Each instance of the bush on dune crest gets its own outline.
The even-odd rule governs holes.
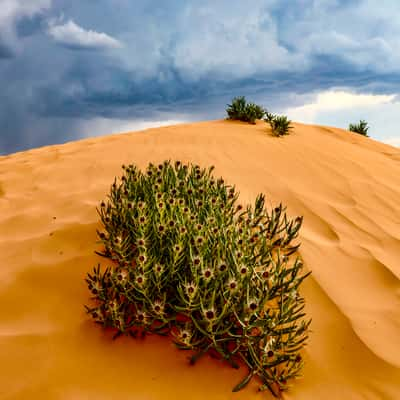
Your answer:
[[[285,116],[281,116],[273,114],[257,104],[251,103],[246,103],[246,98],[243,96],[233,98],[231,105],[229,103],[226,111],[228,115],[228,119],[234,120],[238,120],[255,124],[256,119],[264,119],[264,121],[270,124],[274,136],[281,136],[288,135],[293,127],[290,125],[291,121]]]
[[[273,135],[276,136],[282,136],[287,135],[289,134],[289,130],[294,128],[290,125],[292,120],[288,120],[287,116],[281,115],[283,116],[270,115],[265,121],[269,123],[271,127]]]
[[[228,107],[226,111],[228,115],[228,119],[236,120],[240,120],[246,122],[254,124],[257,119],[262,119],[265,114],[265,110],[260,106],[256,104],[252,103],[246,103],[246,100],[244,96],[240,96],[242,97],[237,97],[233,99],[231,104],[228,104]]]
[[[266,112],[265,115],[264,121],[270,123],[275,119],[276,115],[272,113],[268,112]]]
[[[190,361],[193,365],[201,356],[208,353],[229,363],[233,367],[245,366],[248,370],[246,377],[232,390],[239,391],[256,375],[261,381],[260,391],[269,389],[276,397],[288,388],[288,381],[300,374],[303,361],[300,353],[307,340],[310,321],[304,319],[305,299],[299,295],[299,286],[310,273],[302,274],[302,262],[297,255],[298,245],[292,244],[302,224],[302,216],[289,221],[282,204],[267,211],[262,193],[257,196],[254,207],[236,205],[238,194],[233,186],[225,185],[223,178],[215,179],[211,173],[214,167],[203,169],[196,165],[184,165],[178,161],[167,161],[157,166],[150,163],[143,174],[135,165],[123,166],[125,172],[119,184],[114,180],[107,204],[102,202],[99,212],[104,228],[104,232],[97,232],[105,250],[98,254],[109,259],[113,264],[101,272],[99,264],[86,279],[94,303],[85,309],[95,322],[114,331],[114,338],[124,334],[134,337],[153,333],[170,336],[178,348],[191,351]]]
[[[367,122],[363,120],[359,120],[361,121],[357,124],[349,124],[349,131],[357,133],[365,136],[368,137],[368,135],[367,133],[369,128]]]

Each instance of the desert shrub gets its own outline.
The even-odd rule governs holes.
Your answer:
[[[291,124],[291,120],[288,120],[287,116],[281,115],[283,116],[270,116],[268,121],[266,118],[266,121],[270,124],[272,131],[273,135],[278,136],[282,136],[287,135],[289,134],[289,130],[293,128],[290,124]]]
[[[361,121],[357,124],[349,124],[349,131],[357,133],[365,136],[368,137],[367,133],[369,128],[367,122],[363,120],[359,120]]]
[[[234,367],[247,366],[248,374],[233,390],[238,391],[247,384],[253,376],[258,376],[262,383],[260,390],[268,389],[275,395],[288,388],[288,380],[299,375],[303,364],[300,352],[308,336],[309,321],[305,320],[304,299],[299,292],[300,285],[309,273],[302,274],[302,262],[297,253],[299,245],[291,243],[297,236],[302,223],[302,216],[289,221],[282,204],[267,211],[263,194],[257,196],[254,208],[248,204],[247,208],[235,203],[239,194],[221,178],[216,179],[212,176],[213,166],[207,170],[195,165],[184,165],[180,162],[165,161],[157,166],[150,163],[143,174],[135,165],[123,166],[125,173],[118,184],[115,178],[107,204],[103,201],[97,210],[105,229],[97,232],[104,249],[96,253],[114,262],[101,272],[100,263],[86,279],[94,304],[85,308],[94,321],[115,332],[114,339],[123,333],[133,337],[154,333],[170,336],[178,348],[193,351],[189,361],[194,364],[199,357],[208,353],[227,361]]]
[[[246,104],[246,100],[244,96],[240,96],[242,97],[235,97],[232,101],[232,103],[227,105],[228,107],[226,111],[228,115],[228,119],[239,120],[241,120],[242,117],[245,113]]]
[[[247,116],[248,114],[250,117],[250,122],[255,122],[255,119],[261,119],[263,118],[265,114],[265,110],[260,106],[254,103],[248,103],[246,107]]]
[[[228,119],[236,120],[240,120],[246,122],[254,124],[257,119],[262,119],[265,114],[265,110],[260,106],[254,103],[246,103],[246,100],[244,96],[240,96],[242,97],[237,97],[232,100],[232,104],[228,104],[227,112],[228,116]]]
[[[268,112],[266,112],[265,115],[264,121],[270,123],[271,123],[276,116],[275,114]]]

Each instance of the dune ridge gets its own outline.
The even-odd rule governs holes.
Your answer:
[[[242,370],[236,371],[210,358],[203,359],[194,367],[187,366],[186,353],[175,349],[170,341],[152,336],[143,341],[122,338],[114,342],[86,317],[83,307],[89,296],[84,280],[85,274],[97,264],[109,265],[93,252],[98,249],[96,230],[102,228],[95,208],[107,195],[115,176],[122,176],[121,164],[134,163],[141,168],[168,158],[197,163],[204,167],[215,165],[214,176],[221,176],[240,191],[240,203],[253,203],[258,192],[265,193],[267,205],[274,206],[281,202],[286,206],[289,216],[304,215],[304,221],[300,233],[300,253],[307,269],[314,271],[302,286],[308,313],[313,319],[309,343],[306,349],[304,375],[284,397],[288,399],[400,399],[400,149],[336,128],[295,123],[292,134],[283,138],[272,137],[264,121],[253,125],[238,122],[219,120],[148,129],[144,131],[105,136],[45,147],[0,157],[0,360],[0,399],[172,399],[252,399],[271,398],[268,393],[258,394],[256,381],[237,394],[230,391],[246,372]]]

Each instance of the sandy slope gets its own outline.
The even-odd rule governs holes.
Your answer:
[[[215,174],[238,186],[242,201],[253,201],[259,192],[265,193],[272,206],[283,201],[291,216],[305,215],[301,234],[301,254],[313,274],[303,288],[309,314],[313,317],[312,333],[307,350],[304,376],[285,397],[291,399],[400,399],[400,150],[340,129],[297,124],[291,136],[283,138],[272,137],[263,121],[254,126],[238,122],[216,121],[150,129],[142,132],[107,136],[36,149],[0,158],[0,399],[152,399],[262,399],[270,396],[256,393],[256,381],[237,395],[230,390],[244,374],[207,357],[191,368],[187,365],[185,352],[177,351],[167,339],[149,338],[142,342],[123,338],[114,342],[86,317],[83,307],[89,296],[83,279],[87,271],[103,259],[93,253],[101,248],[96,242],[96,228],[102,228],[95,209],[108,193],[114,177],[122,174],[121,164],[135,163],[141,167],[169,158],[195,162],[203,166],[216,165]]]

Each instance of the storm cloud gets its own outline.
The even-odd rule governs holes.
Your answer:
[[[319,123],[329,120],[332,125],[346,127],[349,121],[344,118],[366,119],[371,123],[371,137],[397,144],[398,107],[400,52],[400,8],[397,1],[383,1],[379,4],[366,0],[349,1],[327,0],[317,2],[309,0],[253,0],[251,6],[241,1],[173,1],[84,0],[77,2],[62,0],[3,0],[0,10],[0,139],[0,155],[49,144],[61,143],[87,136],[89,126],[93,136],[116,131],[118,127],[133,129],[165,121],[191,121],[224,118],[226,104],[236,95],[244,95],[276,112],[292,112],[295,120]],[[323,108],[320,97],[332,92],[347,93],[358,101],[355,105],[339,109]],[[360,103],[361,96],[389,96],[385,102]],[[380,117],[382,113],[394,123],[385,125]]]

